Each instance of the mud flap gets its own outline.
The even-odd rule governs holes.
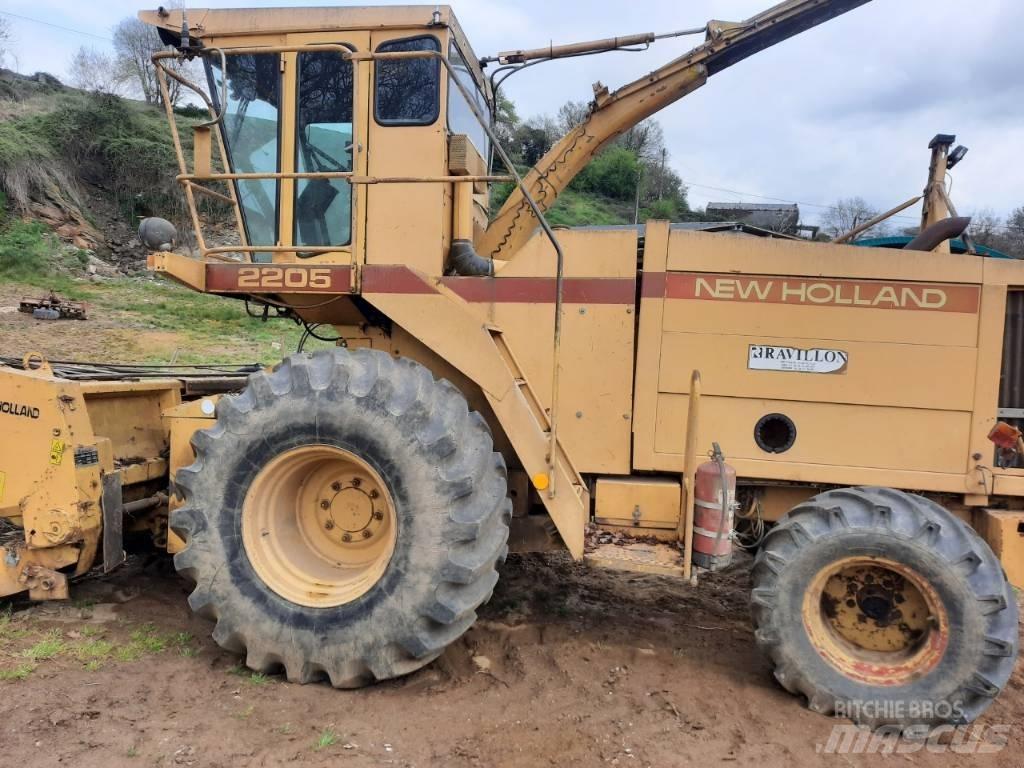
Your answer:
[[[102,524],[103,569],[106,574],[125,561],[125,553],[123,547],[123,504],[121,476],[119,472],[111,472],[104,475],[102,481],[102,497],[101,501],[102,515]]]

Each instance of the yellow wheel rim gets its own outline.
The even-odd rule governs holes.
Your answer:
[[[242,512],[242,536],[245,553],[260,579],[279,596],[302,606],[325,608],[340,606],[361,597],[380,580],[393,554],[397,535],[397,519],[391,495],[378,473],[353,453],[330,445],[309,445],[287,451],[274,458],[255,477],[245,497]]]
[[[817,574],[805,596],[802,612],[805,627],[811,642],[820,656],[848,677],[871,685],[882,686],[904,685],[927,674],[938,664],[949,642],[948,618],[937,593],[920,575],[903,564],[883,558],[858,557],[842,559]]]

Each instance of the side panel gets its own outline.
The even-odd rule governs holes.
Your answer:
[[[649,232],[643,280],[636,391],[634,469],[680,471],[689,379],[693,368],[702,372],[704,393],[699,442],[701,452],[716,440],[743,477],[842,484],[869,484],[984,495],[986,473],[991,493],[991,449],[975,459],[995,412],[993,382],[997,385],[1004,289],[983,285],[983,258],[921,254],[674,231],[667,238],[657,229]],[[785,414],[797,431],[792,446],[773,453],[754,437],[759,421],[770,414]],[[997,334],[989,332],[995,316]]]
[[[583,473],[629,474],[634,353],[636,284],[635,275],[637,239],[634,231],[590,231],[570,230],[557,233],[565,254],[559,390],[559,437],[577,468]],[[553,353],[556,256],[545,237],[538,234],[496,278],[470,277],[444,278],[441,283],[465,300],[482,318],[500,328],[545,409],[550,407]]]

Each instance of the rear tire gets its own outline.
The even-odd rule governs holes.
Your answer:
[[[247,667],[266,673],[283,669],[290,681],[305,683],[326,676],[335,687],[353,687],[409,673],[429,663],[473,624],[477,608],[489,598],[498,578],[496,568],[505,556],[511,510],[504,461],[493,449],[488,426],[449,382],[436,380],[422,365],[377,351],[338,349],[287,358],[272,372],[254,373],[243,393],[220,400],[215,427],[195,433],[196,463],[177,472],[176,487],[185,504],[171,515],[171,528],[186,540],[186,548],[174,557],[177,570],[197,583],[188,600],[194,611],[216,620],[213,638],[226,649],[245,654]],[[373,523],[366,538],[389,536],[380,548],[380,565],[355,572],[336,548],[345,525],[324,524],[323,511],[333,503],[327,498],[305,511],[309,481],[294,474],[308,465],[323,475],[323,459],[349,458],[349,478],[364,465],[363,479],[330,485],[360,499],[389,501],[394,518]],[[261,536],[288,538],[289,547],[258,549]],[[309,540],[318,534],[332,537],[327,549],[294,545]],[[291,468],[269,485],[265,481],[274,466]],[[335,589],[309,589],[317,579]],[[292,490],[295,505],[282,504]],[[308,573],[305,581],[288,575]]]
[[[1018,607],[996,555],[976,533],[950,512],[927,498],[885,488],[851,488],[825,492],[794,508],[768,535],[754,565],[752,603],[757,643],[774,664],[776,680],[790,692],[804,695],[813,711],[844,716],[867,726],[959,724],[971,722],[990,705],[1012,674],[1018,650]]]

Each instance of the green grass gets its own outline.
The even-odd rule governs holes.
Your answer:
[[[128,644],[116,648],[114,655],[118,660],[128,662],[137,660],[149,655],[160,653],[168,648],[169,638],[159,634],[151,624],[144,624],[138,629],[132,632]]]
[[[320,734],[314,745],[314,750],[319,751],[330,747],[337,743],[338,737],[337,733],[332,728],[325,728]]]
[[[35,665],[27,662],[23,662],[15,667],[8,669],[0,669],[0,681],[18,681],[26,679],[35,669]]]
[[[95,671],[103,666],[103,662],[111,656],[115,649],[114,644],[108,641],[100,639],[93,639],[80,643],[76,644],[73,648],[74,653],[79,660],[83,662],[88,671]]]
[[[84,168],[93,174],[102,173],[106,190],[113,195],[126,215],[134,215],[141,207],[165,210],[169,206],[181,208],[180,196],[176,194],[174,178],[177,168],[170,132],[163,111],[156,107],[107,95],[89,94],[68,89],[61,91],[29,89],[20,95],[18,112],[0,123],[0,185],[22,206],[30,199],[56,187],[75,203],[75,193],[66,180],[76,177]],[[178,116],[177,123],[186,154],[191,151],[191,126],[198,122],[198,118]],[[0,78],[0,85],[9,82]]]
[[[68,647],[59,630],[50,630],[43,639],[31,646],[23,650],[21,654],[23,657],[33,661],[39,661],[52,659],[68,650]]]
[[[550,225],[555,226],[619,225],[632,223],[634,210],[632,204],[592,194],[566,190],[559,197],[554,206],[546,215]]]
[[[0,276],[6,280],[20,282],[31,285],[51,287],[59,291],[74,292],[71,274],[80,273],[87,262],[87,253],[63,246],[52,232],[42,223],[15,219],[0,231]]]
[[[273,682],[273,678],[263,673],[252,671],[240,665],[235,665],[227,669],[228,674],[244,678],[248,683],[258,686],[267,684]]]

